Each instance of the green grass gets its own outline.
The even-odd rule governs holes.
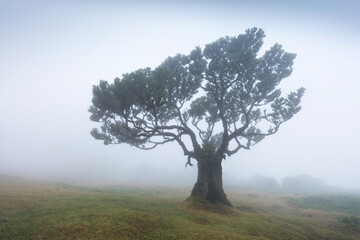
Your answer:
[[[347,219],[347,212],[305,208],[295,205],[282,196],[240,191],[228,191],[229,198],[236,208],[225,214],[214,211],[210,208],[206,211],[194,209],[192,203],[183,201],[188,197],[190,189],[176,188],[115,187],[107,188],[83,188],[59,184],[52,184],[41,182],[30,182],[19,179],[10,179],[0,176],[0,239],[140,239],[155,239],[159,240],[184,239],[255,239],[259,240],[272,239],[335,239],[360,239],[360,233],[356,227],[348,228],[349,220],[352,225],[356,219]]]
[[[295,197],[290,197],[286,198],[287,201],[295,206],[303,208],[308,208],[324,210],[329,211],[335,211],[347,213],[360,215],[360,196],[350,195],[320,195],[318,196],[310,196],[294,198]]]
[[[350,215],[352,216],[344,216],[339,218],[339,221],[345,224],[348,228],[356,231],[360,231],[360,218],[355,215]]]

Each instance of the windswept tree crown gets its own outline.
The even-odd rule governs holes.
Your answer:
[[[99,85],[93,86],[93,94],[92,105],[89,110],[91,114],[91,120],[102,123],[101,129],[94,129],[90,132],[94,138],[103,140],[105,144],[113,144],[126,143],[142,149],[151,149],[160,144],[175,141],[179,143],[188,159],[189,164],[191,157],[199,161],[205,152],[218,155],[220,160],[235,153],[242,148],[247,149],[262,140],[266,136],[276,133],[282,123],[292,118],[301,108],[299,104],[306,89],[302,88],[283,97],[278,86],[280,82],[291,74],[295,54],[285,52],[280,44],[276,44],[262,55],[258,56],[265,35],[262,29],[252,28],[236,37],[225,37],[207,45],[203,50],[199,47],[195,48],[188,56],[179,54],[173,57],[169,57],[155,69],[145,68],[126,74],[121,78],[116,78],[112,84],[105,81],[100,81]]]

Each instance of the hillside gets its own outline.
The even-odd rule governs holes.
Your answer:
[[[228,191],[229,198],[235,206],[235,211],[214,213],[213,209],[207,211],[191,208],[191,204],[184,202],[191,190],[183,188],[149,187],[123,187],[83,188],[62,184],[58,184],[0,176],[0,239],[155,239],[264,239],[345,239],[360,239],[360,223],[357,223],[359,211],[360,198],[355,196],[317,196],[309,197],[273,195],[247,191]],[[327,203],[325,208],[323,202]]]

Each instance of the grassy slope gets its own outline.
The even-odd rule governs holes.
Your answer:
[[[258,193],[240,192],[229,192],[229,198],[238,210],[229,215],[208,212],[186,208],[182,202],[188,195],[190,189],[158,188],[101,188],[95,189],[81,188],[58,184],[51,184],[40,182],[28,182],[24,180],[0,177],[0,239],[160,239],[297,239],[360,239],[360,232],[345,225],[337,219],[348,214],[334,211],[307,209],[294,204],[286,198],[280,196],[264,195]]]

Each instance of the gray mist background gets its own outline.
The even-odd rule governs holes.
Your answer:
[[[359,61],[360,51],[360,3],[356,1],[309,1],[142,1],[80,1],[0,0],[0,174],[6,174],[54,180],[128,182],[141,179],[144,183],[182,184],[193,185],[196,177],[196,167],[184,169],[186,161],[178,144],[168,144],[151,151],[142,151],[127,145],[104,146],[102,142],[94,140],[89,133],[97,124],[90,121],[87,110],[91,103],[91,89],[100,79],[112,81],[116,77],[143,67],[155,67],[167,57],[180,53],[187,54],[196,46],[202,46],[224,36],[235,36],[254,26],[263,28],[267,36],[262,51],[266,50],[278,41],[286,51],[297,53],[293,74],[283,81],[282,87],[284,94],[302,86],[307,89],[302,105],[303,109],[291,120],[283,125],[278,134],[269,137],[248,151],[242,151],[225,161],[223,165],[224,178],[229,179],[249,178],[254,175],[272,176],[279,180],[284,177],[305,174],[324,179],[326,184],[360,189],[360,153],[358,144],[360,131]]]

